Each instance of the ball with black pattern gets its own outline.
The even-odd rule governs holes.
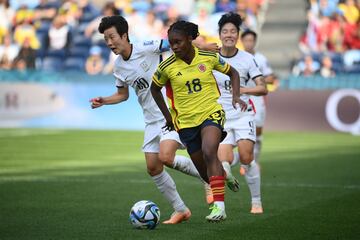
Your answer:
[[[134,205],[131,209],[129,217],[130,221],[133,226],[134,227],[138,229],[155,229],[158,224],[160,220],[160,210],[156,204],[151,201],[146,200],[142,200],[134,204]]]

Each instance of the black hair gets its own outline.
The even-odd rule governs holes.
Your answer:
[[[183,33],[192,38],[192,40],[194,40],[199,36],[198,25],[194,24],[194,23],[181,20],[172,24],[168,30],[168,36],[170,32],[178,31]]]
[[[248,35],[252,35],[253,36],[255,41],[256,41],[257,37],[257,36],[256,32],[255,32],[251,30],[248,30],[244,31],[241,35],[241,39],[242,39]]]
[[[228,12],[228,13],[222,15],[219,21],[218,20],[219,32],[220,35],[221,30],[225,24],[230,23],[231,23],[236,26],[238,33],[240,30],[240,26],[242,25],[243,21],[240,15],[236,13],[232,12]]]
[[[128,24],[125,18],[121,16],[108,16],[102,18],[98,28],[98,31],[103,34],[105,30],[106,30],[112,27],[115,27],[119,35],[121,36],[126,33],[128,41],[129,41],[128,32]]]

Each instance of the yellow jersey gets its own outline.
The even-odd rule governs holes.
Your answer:
[[[153,82],[160,87],[166,86],[168,101],[170,106],[170,110],[175,128],[178,130],[185,128],[195,127],[201,124],[213,113],[219,110],[222,110],[222,106],[217,102],[220,94],[216,80],[213,75],[212,70],[216,70],[226,74],[230,70],[230,66],[216,53],[200,50],[195,47],[195,57],[189,65],[173,54],[159,65],[153,77]]]

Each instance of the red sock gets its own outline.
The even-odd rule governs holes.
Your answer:
[[[210,184],[213,194],[214,201],[220,201],[224,202],[225,188],[225,177],[223,176],[213,176],[208,180],[210,180]]]

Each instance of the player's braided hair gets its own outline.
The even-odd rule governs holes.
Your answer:
[[[121,36],[126,33],[128,36],[128,24],[125,18],[121,16],[117,15],[115,16],[110,16],[104,17],[101,19],[101,23],[99,24],[98,31],[103,34],[105,30],[106,30],[114,26],[116,29],[119,35]],[[128,42],[129,41],[129,37],[127,37]]]
[[[198,27],[198,25],[194,24],[194,23],[181,20],[172,24],[168,30],[168,36],[170,32],[179,31],[187,35],[187,36],[191,36],[192,39],[195,40],[199,34]]]
[[[219,34],[220,34],[222,27],[227,23],[232,23],[237,29],[239,33],[240,29],[240,25],[241,26],[243,21],[240,15],[236,13],[232,12],[229,12],[221,16],[220,20],[218,22],[219,30]]]

